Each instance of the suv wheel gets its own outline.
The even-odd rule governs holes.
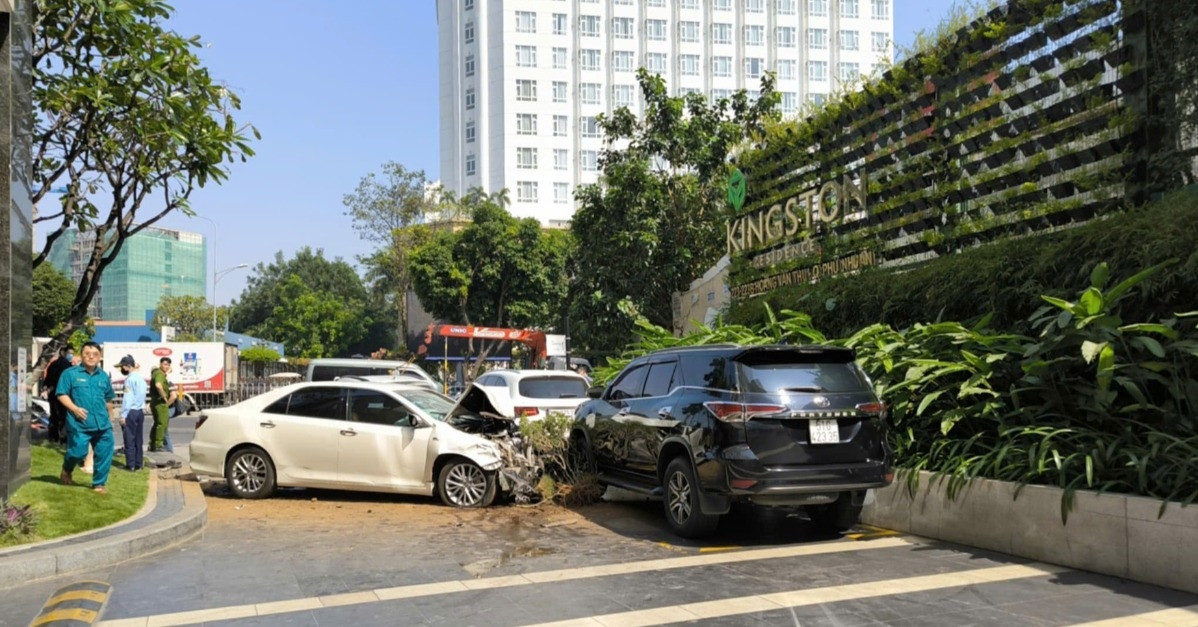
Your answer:
[[[845,493],[835,502],[824,505],[812,506],[807,506],[806,511],[809,517],[819,531],[828,534],[844,532],[856,525],[859,520],[862,509],[861,505],[852,505],[849,493]]]
[[[666,518],[672,530],[678,535],[685,538],[698,538],[710,535],[715,529],[719,521],[719,516],[706,514],[701,511],[699,495],[700,488],[695,480],[691,464],[684,457],[677,457],[670,462],[665,472],[665,491],[664,506]]]

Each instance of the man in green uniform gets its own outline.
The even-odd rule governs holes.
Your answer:
[[[164,356],[160,361],[160,366],[151,371],[150,398],[150,405],[153,417],[153,425],[151,429],[151,439],[149,452],[165,451],[164,442],[169,424],[170,406],[176,401],[176,394],[171,391],[169,382],[167,378],[172,366],[172,359]]]
[[[116,397],[109,376],[99,365],[101,358],[101,348],[96,342],[85,342],[81,349],[82,364],[66,369],[60,377],[55,393],[71,417],[66,421],[67,448],[60,476],[61,482],[68,485],[73,483],[72,472],[87,457],[89,445],[94,451],[94,471],[92,477],[92,487],[98,493],[106,493],[106,482],[112,461],[114,442],[108,402]]]

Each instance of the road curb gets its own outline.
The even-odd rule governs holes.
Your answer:
[[[167,518],[142,527],[122,532],[120,528],[140,518],[136,516],[115,526],[99,532],[102,536],[89,541],[66,545],[56,542],[48,542],[45,547],[8,557],[0,557],[0,589],[77,572],[92,571],[165,549],[200,534],[207,522],[207,509],[205,499],[198,481],[178,481],[183,497],[182,509]]]

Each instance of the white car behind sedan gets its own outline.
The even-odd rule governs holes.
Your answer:
[[[552,412],[563,412],[572,416],[576,408],[588,399],[587,394],[589,384],[584,377],[574,372],[558,370],[495,370],[483,374],[474,381],[474,385],[489,392],[488,396],[496,402],[496,408],[512,419],[526,418],[533,421],[542,419]],[[500,399],[506,395],[506,402]]]
[[[491,505],[498,491],[502,452],[495,442],[455,427],[454,423],[494,420],[474,414],[442,395],[422,387],[360,381],[343,380],[299,383],[273,390],[229,407],[210,410],[200,417],[190,447],[190,464],[196,474],[224,478],[234,495],[244,498],[265,498],[277,487],[311,487],[438,496],[447,506],[476,507]],[[489,425],[490,432],[505,428]]]

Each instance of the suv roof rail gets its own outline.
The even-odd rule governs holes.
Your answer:
[[[664,348],[654,352],[681,351],[689,351],[709,349],[725,349],[742,347],[740,345],[733,343],[721,343],[717,344],[708,344],[681,346]]]

